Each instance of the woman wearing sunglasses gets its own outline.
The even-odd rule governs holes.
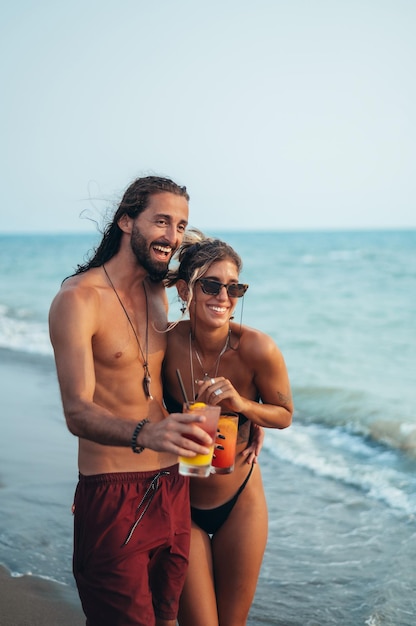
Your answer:
[[[261,332],[232,321],[235,308],[249,286],[238,282],[242,264],[241,259],[231,246],[219,240],[206,238],[198,231],[191,231],[187,242],[182,245],[177,254],[179,266],[168,273],[167,286],[176,285],[184,313],[189,311],[189,318],[172,324],[168,333],[168,347],[164,364],[165,401],[169,411],[181,410],[183,398],[177,375],[179,368],[188,399],[221,406],[223,412],[231,411],[239,414],[237,449],[234,472],[227,474],[212,474],[207,478],[191,478],[192,531],[189,569],[181,600],[179,626],[245,625],[256,587],[267,539],[267,510],[260,469],[257,463],[258,441],[250,442],[250,431],[259,427],[284,428],[291,424],[293,406],[288,375],[282,354],[271,338]]]

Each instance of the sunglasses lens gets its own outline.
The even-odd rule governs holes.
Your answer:
[[[204,293],[208,295],[218,295],[222,287],[225,286],[229,297],[235,297],[239,298],[243,296],[246,291],[248,286],[244,284],[240,284],[232,283],[228,285],[225,285],[217,281],[208,279],[200,279],[201,286]]]
[[[246,292],[248,288],[248,285],[245,285],[241,283],[236,284],[238,285],[229,285],[228,287],[228,291],[229,295],[233,298],[242,298]]]
[[[201,279],[201,284],[204,292],[208,295],[218,295],[220,291],[222,285],[219,282],[207,279]]]
[[[238,284],[231,284],[227,286],[228,295],[231,297],[240,297],[244,294],[244,290],[242,291],[241,289],[242,285]]]

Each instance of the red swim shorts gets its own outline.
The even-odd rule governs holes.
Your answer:
[[[116,473],[87,476],[80,475],[74,502],[74,544],[73,571],[84,612],[87,617],[87,626],[154,626],[156,617],[165,620],[175,620],[177,613],[179,600],[187,570],[190,538],[189,480],[178,473],[178,465],[162,469],[135,473]]]

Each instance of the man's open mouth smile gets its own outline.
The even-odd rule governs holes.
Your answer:
[[[167,245],[155,244],[151,246],[153,250],[156,254],[160,258],[165,260],[170,257],[173,251],[171,246]]]

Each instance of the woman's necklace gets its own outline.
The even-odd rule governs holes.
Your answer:
[[[141,354],[142,355],[144,372],[143,385],[144,392],[148,399],[153,399],[150,390],[151,378],[148,366],[148,302],[146,289],[144,283],[142,283],[145,296],[146,306],[146,322],[145,345],[145,355],[144,353],[134,326],[122,301],[103,263],[103,270],[120,304],[131,327]]]
[[[218,373],[221,358],[228,348],[230,339],[230,330],[227,335],[226,341],[217,358],[215,362],[215,371],[213,376],[210,376],[208,372],[204,368],[202,360],[197,350],[196,345],[192,346],[192,334],[190,331],[189,338],[189,351],[190,363],[191,379],[193,398],[193,402],[196,399],[195,394],[195,382],[193,362],[193,350],[194,350],[199,364],[203,373],[203,380],[209,380],[216,377]]]

